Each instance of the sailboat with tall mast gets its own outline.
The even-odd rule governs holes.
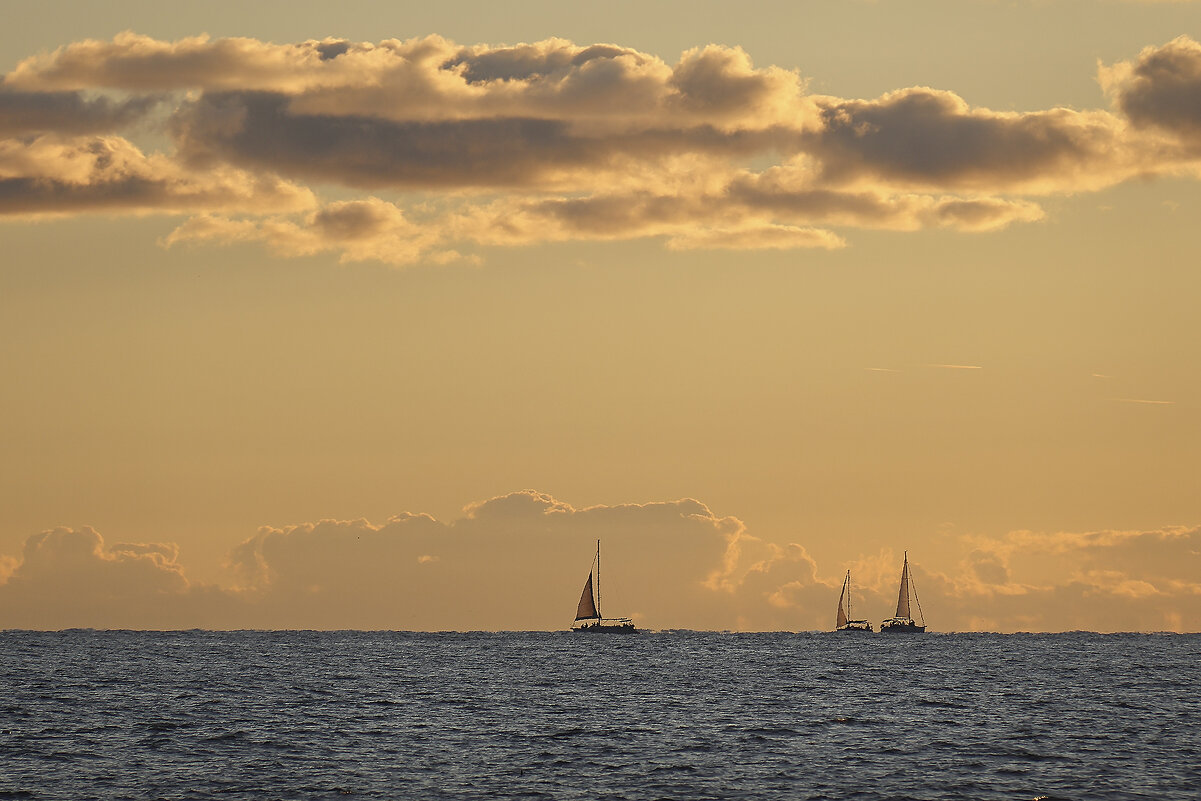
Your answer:
[[[912,584],[909,571],[906,550],[899,591],[898,602],[895,616],[891,619],[883,621],[880,629],[880,633],[924,633],[926,629],[924,618],[917,595],[916,589]],[[911,617],[910,594],[916,603],[921,621],[920,625]]]
[[[843,584],[838,606],[836,621],[836,631],[842,631],[873,632],[872,625],[866,620],[850,620],[851,608],[851,592],[850,571],[848,570]]]
[[[571,630],[575,632],[632,633],[637,630],[631,618],[603,618],[601,612],[600,577],[600,542],[598,538],[596,554],[594,560],[595,570],[590,572],[583,589],[577,609],[576,618]],[[595,593],[594,590],[594,575],[595,577]]]

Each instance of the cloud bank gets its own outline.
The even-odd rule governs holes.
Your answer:
[[[0,215],[70,214],[83,212],[192,214],[163,243],[260,242],[284,256],[331,252],[344,261],[451,262],[481,247],[656,238],[672,249],[840,248],[854,229],[991,231],[1044,218],[1039,196],[1099,190],[1136,177],[1201,174],[1201,45],[1185,36],[1098,71],[1110,108],[1000,112],[972,106],[949,90],[907,86],[870,100],[814,95],[796,71],[758,66],[739,48],[710,45],[685,51],[675,63],[616,44],[579,45],[559,38],[512,46],[460,45],[439,36],[368,43],[329,39],[281,45],[254,39],[193,37],[169,42],[125,32],[110,41],[83,40],[21,60],[0,83]],[[146,153],[138,137],[157,143]]]
[[[577,508],[543,493],[524,490],[472,504],[456,519],[442,522],[426,514],[402,513],[382,523],[328,520],[283,527],[264,527],[231,550],[220,586],[190,581],[173,544],[109,544],[92,528],[59,528],[29,537],[20,558],[0,559],[9,574],[0,588],[0,626],[11,628],[277,628],[451,630],[512,629],[561,629],[569,625],[598,539],[604,540],[603,609],[607,615],[632,615],[643,627],[754,630],[823,630],[831,628],[843,573],[849,567],[856,581],[856,612],[876,622],[893,614],[901,555],[890,551],[856,555],[846,563],[819,566],[802,543],[778,545],[754,536],[736,517],[718,516],[697,500]],[[1112,631],[1201,631],[1201,527],[1149,531],[1013,532],[998,538],[967,536],[940,550],[961,554],[949,573],[927,570],[917,558],[911,564],[920,602],[932,630],[1051,631],[1077,629]]]

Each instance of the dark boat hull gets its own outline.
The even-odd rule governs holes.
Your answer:
[[[847,632],[870,633],[874,632],[871,625],[865,621],[854,621],[844,626],[835,629],[836,632]]]
[[[577,633],[616,634],[632,634],[638,631],[633,625],[601,624],[594,624],[586,626],[574,627],[570,631]]]
[[[917,625],[913,623],[884,621],[881,625],[880,633],[897,633],[901,634],[920,633],[925,633],[927,627]]]

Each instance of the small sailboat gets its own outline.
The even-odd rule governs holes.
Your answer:
[[[851,610],[851,594],[850,571],[848,570],[843,584],[838,606],[836,622],[836,631],[848,631],[873,632],[872,625],[866,620],[848,620]]]
[[[906,550],[900,585],[897,608],[894,618],[882,622],[880,633],[924,633],[926,629],[924,618],[917,595],[916,588],[912,586],[908,568],[907,555]],[[913,600],[917,603],[921,624],[917,624],[911,615],[910,595],[912,590]]]
[[[598,540],[595,561],[595,573],[590,571],[577,608],[576,618],[571,630],[577,632],[632,633],[637,631],[631,618],[603,618],[601,614],[600,593],[600,540]],[[594,574],[596,579],[595,586],[595,594],[593,580]]]

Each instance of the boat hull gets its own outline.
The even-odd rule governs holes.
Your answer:
[[[632,634],[638,631],[632,623],[627,624],[607,623],[594,623],[594,624],[572,627],[571,631],[575,633],[616,634]]]
[[[924,625],[918,625],[910,621],[886,621],[881,624],[880,633],[908,634],[925,633],[926,629]]]
[[[871,633],[873,632],[872,626],[866,621],[849,621],[846,625],[836,628],[836,632],[848,632]]]

